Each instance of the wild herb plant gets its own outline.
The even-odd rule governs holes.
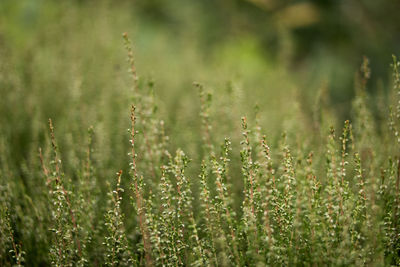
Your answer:
[[[132,257],[132,254],[128,246],[128,241],[125,234],[125,229],[123,225],[123,216],[121,208],[121,202],[122,198],[121,194],[125,191],[120,187],[121,183],[122,170],[117,173],[117,179],[116,188],[108,193],[111,202],[110,208],[107,212],[105,216],[106,220],[105,224],[107,231],[104,244],[106,246],[105,265],[110,266],[129,266],[136,265],[136,263]]]
[[[363,61],[361,71],[356,74],[356,88],[351,120],[345,120],[343,125],[336,125],[337,119],[329,120],[334,114],[326,105],[326,92],[321,92],[317,106],[309,118],[303,121],[297,115],[286,120],[292,127],[273,132],[262,120],[263,114],[258,105],[255,116],[247,115],[242,117],[240,130],[240,119],[235,117],[235,107],[220,106],[228,101],[216,92],[212,95],[203,84],[194,83],[200,99],[192,101],[199,114],[192,122],[200,132],[192,133],[192,139],[174,129],[175,118],[165,118],[158,108],[157,87],[152,79],[146,80],[138,77],[132,45],[126,33],[123,37],[127,52],[131,85],[129,101],[131,105],[130,116],[112,129],[105,128],[106,124],[96,123],[86,133],[75,133],[59,143],[53,121],[49,120],[50,133],[41,137],[48,143],[33,157],[19,165],[12,161],[5,137],[1,137],[0,150],[0,195],[1,265],[112,266],[346,266],[395,266],[400,264],[400,187],[399,132],[400,126],[399,77],[400,62],[393,56],[393,82],[392,95],[397,95],[389,110],[380,110],[383,120],[377,120],[370,105],[371,100],[367,89],[371,73],[367,58]],[[116,179],[108,177],[112,164],[120,166]],[[219,131],[221,125],[232,127],[223,137]],[[110,149],[101,150],[107,137],[112,145]],[[129,128],[128,135],[115,133],[122,127]],[[182,138],[184,145],[179,148],[174,140]],[[27,231],[23,227],[37,224],[37,228]],[[72,122],[74,128],[79,129],[79,122]],[[57,130],[58,138],[66,133]],[[228,103],[236,95],[231,92]],[[29,178],[15,179],[18,175]],[[293,129],[301,124],[299,131]],[[129,175],[122,176],[122,170]]]

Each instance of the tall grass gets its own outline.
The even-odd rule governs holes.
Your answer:
[[[57,129],[57,121],[49,121],[46,147],[40,148],[35,157],[17,167],[9,156],[12,152],[4,136],[0,145],[1,252],[0,259],[1,266],[22,265],[91,266],[281,266],[361,265],[387,266],[400,264],[400,161],[399,157],[400,95],[400,63],[394,56],[392,65],[393,81],[391,109],[381,111],[383,120],[377,120],[373,115],[367,90],[371,71],[366,58],[356,76],[356,92],[351,123],[348,119],[340,128],[325,118],[334,116],[329,109],[318,103],[309,119],[300,120],[300,113],[286,120],[288,131],[267,137],[260,118],[267,115],[257,110],[243,117],[241,121],[234,121],[236,108],[226,111],[222,104],[226,100],[213,97],[200,82],[193,85],[199,93],[199,101],[191,100],[200,112],[196,122],[202,139],[185,145],[189,147],[197,146],[198,155],[191,155],[170,143],[173,138],[180,138],[179,134],[167,135],[169,131],[174,132],[159,113],[153,82],[141,79],[136,70],[134,52],[127,34],[123,36],[128,55],[129,71],[132,79],[130,123],[128,105],[124,125],[130,134],[111,140],[116,147],[121,139],[127,155],[120,156],[113,153],[119,149],[102,150],[99,146],[104,131],[116,135],[116,129],[107,129],[105,125],[89,128],[84,137],[67,137],[62,146],[57,145],[59,136],[68,134]],[[121,167],[115,178],[104,175],[118,170],[108,170],[107,162],[115,160]],[[219,126],[230,127],[224,139],[218,131]],[[80,128],[79,122],[72,122],[72,127]]]

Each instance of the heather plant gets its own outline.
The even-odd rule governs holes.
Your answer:
[[[122,196],[120,195],[125,191],[120,187],[121,183],[122,170],[117,173],[117,181],[115,190],[110,190],[109,194],[111,205],[105,216],[105,225],[107,229],[107,235],[104,243],[106,246],[105,265],[110,266],[127,266],[136,265],[131,255],[130,250],[128,246],[128,242],[125,233],[125,229],[123,225],[123,216],[120,205],[121,205]]]
[[[376,119],[368,89],[372,73],[366,57],[355,77],[355,94],[350,117],[340,126],[323,87],[316,99],[317,104],[312,112],[302,114],[301,105],[296,104],[282,123],[282,129],[272,129],[263,119],[262,105],[247,109],[241,121],[234,106],[225,105],[233,99],[238,106],[243,101],[231,82],[227,85],[230,93],[226,96],[201,83],[193,83],[199,97],[190,99],[193,110],[199,113],[194,119],[171,108],[160,113],[159,85],[138,75],[132,43],[125,32],[123,39],[127,54],[130,79],[126,99],[112,108],[125,110],[123,119],[106,122],[94,119],[87,131],[80,130],[81,120],[71,121],[71,132],[66,132],[66,125],[56,126],[49,119],[49,131],[45,135],[39,122],[31,129],[40,141],[35,142],[22,163],[13,162],[6,134],[0,131],[0,225],[1,265],[110,266],[386,266],[400,265],[400,188],[399,131],[400,127],[399,74],[400,62],[393,56],[392,70],[393,75],[390,110],[379,110],[381,120]],[[199,131],[190,134],[184,129],[177,129],[175,116],[182,116]],[[116,164],[120,170],[114,179],[109,175]],[[120,115],[108,109],[111,117]],[[71,111],[75,117],[79,111]]]
[[[1,240],[3,249],[9,248],[8,253],[3,253],[1,260],[2,264],[7,264],[11,263],[16,266],[24,266],[24,256],[25,252],[22,250],[22,246],[20,243],[16,243],[14,231],[12,227],[10,214],[9,207],[7,192],[8,188],[2,188],[1,195],[2,193],[2,200],[4,204],[1,208],[0,213],[1,211],[0,224],[0,229],[2,238]]]

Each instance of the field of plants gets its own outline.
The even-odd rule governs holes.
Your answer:
[[[400,42],[392,36],[400,27],[395,3],[383,0],[378,9],[370,0],[341,6],[311,1],[204,1],[108,1],[3,0],[0,4],[0,266],[400,266],[400,59],[396,57]],[[338,13],[347,24],[336,25]],[[357,23],[349,19],[357,14]]]

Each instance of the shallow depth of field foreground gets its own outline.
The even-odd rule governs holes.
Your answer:
[[[393,0],[371,1],[325,1],[231,0],[217,1],[101,0],[97,1],[1,0],[0,5],[0,266],[321,266],[400,266],[400,61],[399,56],[400,4]]]

